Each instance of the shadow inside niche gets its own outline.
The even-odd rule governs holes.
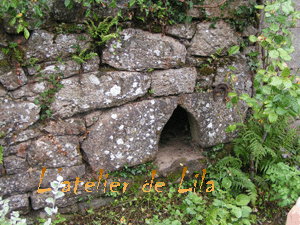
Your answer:
[[[165,177],[169,174],[179,172],[181,175],[183,167],[188,167],[188,170],[194,171],[196,170],[200,170],[203,165],[198,162],[204,158],[202,153],[193,143],[191,136],[189,119],[188,114],[186,110],[179,106],[174,110],[174,111],[171,117],[164,127],[161,133],[158,149],[158,154],[157,152],[155,163],[158,167],[159,175]],[[192,173],[188,174],[192,176]]]
[[[161,133],[160,140],[160,144],[167,144],[175,140],[179,139],[179,140],[187,142],[191,139],[190,128],[188,117],[186,110],[179,106],[174,110],[174,111],[171,117],[164,127]]]

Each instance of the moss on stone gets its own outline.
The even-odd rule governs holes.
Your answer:
[[[208,76],[212,74],[213,72],[214,74],[214,70],[210,67],[206,66],[206,67],[201,68],[199,72],[200,72],[200,74],[204,76]]]

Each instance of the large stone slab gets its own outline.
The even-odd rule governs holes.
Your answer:
[[[0,107],[0,122],[1,120],[0,129],[0,134],[3,131],[7,134],[13,131],[20,131],[25,129],[29,126],[31,125],[39,119],[39,115],[40,107],[31,102],[13,101],[9,99],[5,98],[1,98],[3,99],[0,99],[1,102]]]
[[[238,39],[235,35],[235,31],[231,28],[229,24],[221,20],[216,23],[214,28],[210,28],[211,23],[207,22],[208,23],[201,23],[197,24],[197,30],[191,42],[191,46],[188,49],[188,53],[195,56],[209,56],[216,53],[219,48],[224,48],[220,54],[221,55],[226,55],[228,50],[231,46],[238,45]]]
[[[163,98],[148,100],[127,105],[104,112],[99,119],[90,129],[90,133],[88,139],[83,142],[82,147],[87,156],[89,164],[96,170],[102,169],[105,171],[113,171],[119,169],[125,165],[132,166],[137,165],[154,158],[158,149],[158,143],[160,134],[164,126],[171,116],[177,105],[177,97],[170,97],[168,98]]]
[[[49,135],[46,137],[42,137],[37,140],[32,142],[32,143],[27,151],[27,158],[28,164],[32,167],[36,167],[40,168],[45,167],[49,168],[66,166],[68,167],[81,164],[82,162],[82,157],[80,151],[79,138],[76,136],[55,136]]]
[[[175,24],[171,26],[167,29],[166,34],[179,38],[189,39],[193,38],[194,35],[196,31],[194,24],[185,23],[187,24]]]
[[[28,80],[23,70],[21,69],[16,69],[11,71],[10,71],[2,75],[0,75],[0,81],[4,87],[8,90],[14,90],[24,85],[28,82]]]
[[[13,194],[22,194],[31,191],[37,190],[39,186],[40,181],[42,172],[42,170],[38,170],[31,168],[26,172],[18,174],[0,178],[0,194],[6,195]],[[66,180],[74,180],[78,177],[82,177],[85,172],[85,165],[78,165],[80,166],[65,167],[61,169],[60,175]],[[50,182],[55,180],[58,173],[58,169],[51,169],[47,168],[41,183],[40,188],[45,188],[50,187]]]
[[[184,68],[177,69],[161,70],[157,70],[152,72],[151,75],[152,80],[151,87],[152,88],[154,92],[154,96],[166,96],[176,94],[188,93],[192,93],[194,90],[197,74],[195,67],[188,67]]]
[[[117,106],[133,100],[147,93],[150,86],[150,78],[147,74],[135,72],[127,72],[111,71],[103,74],[100,72],[95,72],[83,74],[81,80],[79,76],[66,79],[61,82],[65,87],[60,90],[56,95],[55,101],[50,105],[54,116],[69,117],[77,113],[86,112],[95,109]]]
[[[212,91],[203,93],[198,93],[181,95],[179,102],[179,105],[186,109],[189,114],[189,122],[190,122],[192,138],[202,147],[209,147],[220,144],[220,142],[225,143],[230,141],[235,137],[235,133],[227,134],[225,128],[235,122],[241,122],[236,106],[231,109],[227,109],[226,104],[223,100],[223,93],[219,96],[216,97],[216,103],[214,100]],[[236,76],[236,81],[233,82],[235,91],[240,95],[245,93],[251,96],[252,94],[252,83],[251,79],[250,68],[247,64],[247,60],[242,57],[239,58],[232,57],[223,59],[220,63],[223,64],[223,67],[218,67],[216,73],[212,86],[215,87],[219,84],[226,84],[228,88],[232,89],[229,74],[230,71],[229,66],[233,66],[237,69],[233,72]],[[243,120],[245,117],[248,109],[247,104],[243,101],[239,101],[239,108]],[[226,82],[226,76],[228,79]]]
[[[92,38],[87,34],[62,34],[56,35],[47,31],[41,30],[35,30],[31,36],[28,41],[26,55],[28,65],[29,63],[29,58],[36,58],[39,60],[35,63],[46,61],[51,61],[55,60],[59,57],[63,58],[70,57],[71,55],[76,53],[77,47],[75,46],[80,45],[81,50],[89,48]],[[78,38],[84,36],[84,41],[83,38]]]
[[[103,63],[106,63],[111,66],[118,69],[133,71],[134,70],[139,71],[147,69],[160,69],[173,68],[185,63],[186,55],[186,50],[184,45],[180,44],[180,42],[170,37],[159,34],[153,34],[142,30],[129,28],[120,32],[121,43],[114,39],[106,43],[106,47],[103,51]]]
[[[29,212],[30,210],[29,199],[27,194],[22,194],[18,195],[15,195],[8,198],[7,198],[9,201],[8,206],[9,204],[9,212],[14,211],[19,211],[20,214],[25,214]]]

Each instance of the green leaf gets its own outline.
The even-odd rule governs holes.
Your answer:
[[[239,51],[240,47],[236,45],[237,46],[233,46],[229,49],[228,54],[230,55],[235,54]]]
[[[292,82],[288,79],[283,79],[283,84],[286,89],[293,87],[292,86]]]
[[[282,79],[281,78],[276,76],[277,77],[273,77],[272,76],[270,85],[278,87],[282,84]]]
[[[236,130],[236,125],[234,124],[232,124],[226,127],[226,132],[229,133],[235,130]]]
[[[267,95],[271,94],[272,87],[268,85],[264,85],[264,87],[263,85],[261,89],[262,93],[262,94]]]
[[[22,32],[24,28],[22,24],[18,24],[17,29],[17,33],[18,33]]]
[[[256,36],[252,35],[250,35],[249,38],[250,41],[253,42],[257,42],[258,38]]]
[[[135,5],[136,0],[131,0],[128,5],[129,9],[134,3]]]
[[[268,118],[270,122],[271,123],[275,123],[278,119],[278,115],[275,113],[270,113],[268,116]]]
[[[230,70],[236,70],[236,67],[232,66],[228,66]]]
[[[253,210],[249,207],[247,206],[243,206],[241,207],[242,213],[242,217],[247,218],[248,218],[250,214],[252,211]]]
[[[65,0],[64,3],[66,7],[69,7],[70,3],[71,5],[71,0]]]
[[[256,9],[260,9],[260,10],[264,8],[264,5],[256,5],[255,7]]]
[[[278,58],[279,56],[279,54],[277,50],[272,50],[269,52],[269,56],[272,58]]]
[[[276,107],[276,114],[284,116],[282,115],[284,115],[288,113],[288,110],[282,107],[278,107],[277,109]]]
[[[237,196],[236,199],[236,204],[240,206],[244,206],[248,205],[248,202],[249,204],[251,198],[248,196],[244,194],[241,194]]]
[[[232,181],[227,177],[226,177],[222,179],[222,185],[225,189],[229,189],[231,187],[232,183]]]
[[[237,97],[233,97],[231,100],[232,103],[234,104],[238,102],[239,98]]]
[[[30,35],[30,34],[27,28],[24,28],[24,35],[26,39],[28,39]]]
[[[271,24],[269,28],[273,31],[275,32],[279,30],[279,25],[275,23]]]
[[[14,25],[16,21],[16,17],[13,17],[10,22],[10,26],[13,26]]]
[[[238,218],[242,217],[242,212],[241,208],[237,207],[234,207],[231,211],[231,213],[237,217]]]
[[[37,105],[39,104],[39,97],[38,97],[34,100],[34,104]]]
[[[231,92],[229,92],[228,95],[228,97],[236,97],[237,95],[237,93]]]
[[[291,5],[291,1],[290,0],[285,2],[282,4],[282,11],[286,14],[288,15],[294,11],[294,9]]]

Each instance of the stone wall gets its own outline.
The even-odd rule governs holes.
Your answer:
[[[232,45],[238,45],[250,35],[256,33],[256,29],[251,25],[242,33],[238,33],[224,20],[233,17],[228,6],[223,10],[216,8],[205,9],[208,17],[220,17],[216,23],[204,21],[203,11],[195,8],[188,13],[193,16],[192,24],[177,24],[170,27],[165,34],[153,33],[136,27],[133,21],[121,23],[120,42],[115,39],[110,40],[101,48],[95,47],[95,42],[88,32],[82,18],[84,14],[79,5],[70,11],[65,8],[62,1],[49,1],[50,13],[45,16],[44,23],[40,29],[33,29],[34,19],[27,18],[31,34],[28,40],[16,33],[16,29],[9,26],[9,19],[5,18],[0,37],[0,48],[9,48],[9,42],[18,42],[17,48],[24,62],[20,62],[12,55],[7,56],[0,51],[0,97],[1,101],[0,110],[0,143],[3,147],[3,165],[0,163],[0,194],[10,200],[10,210],[18,210],[25,215],[30,211],[43,209],[46,205],[45,199],[49,196],[49,192],[37,194],[43,166],[47,168],[45,175],[41,183],[41,188],[49,187],[49,183],[55,179],[60,167],[64,180],[73,181],[78,177],[85,183],[90,180],[89,170],[104,169],[104,172],[118,170],[126,164],[131,167],[155,159],[159,150],[158,145],[162,130],[178,106],[182,107],[188,114],[191,135],[197,145],[206,148],[222,143],[230,142],[235,135],[225,133],[225,127],[240,120],[236,107],[228,110],[221,94],[214,102],[212,89],[222,83],[232,87],[228,78],[229,66],[237,67],[234,73],[237,77],[234,87],[239,94],[243,93],[252,94],[252,77],[246,56],[247,51],[228,56],[227,51]],[[82,206],[78,199],[87,200],[87,194],[81,182],[75,195],[73,191],[67,193],[66,197],[56,201],[61,212],[77,212]],[[53,85],[53,79],[65,86],[54,95],[56,100],[48,103],[52,114],[50,118],[41,121],[41,104],[36,104],[37,97],[41,101],[41,94]],[[76,51],[78,45],[82,50],[90,48],[99,54],[81,65],[71,59]],[[56,33],[50,23],[77,23],[75,33]],[[296,38],[294,58],[290,65],[293,70],[299,68],[300,46]],[[117,13],[115,8],[102,9],[95,7],[94,12],[103,17]],[[216,52],[219,48],[223,48],[216,60],[205,66],[208,57]],[[247,5],[250,1],[236,0],[231,4],[230,9],[237,9],[239,5]],[[240,109],[244,119],[248,107],[242,103]],[[123,15],[129,13],[128,9],[119,4]],[[90,195],[97,196],[104,194],[94,190]],[[300,27],[292,29],[298,37]],[[36,58],[34,65],[30,65],[32,58]],[[53,77],[52,74],[62,74]],[[42,72],[43,76],[37,76]]]

